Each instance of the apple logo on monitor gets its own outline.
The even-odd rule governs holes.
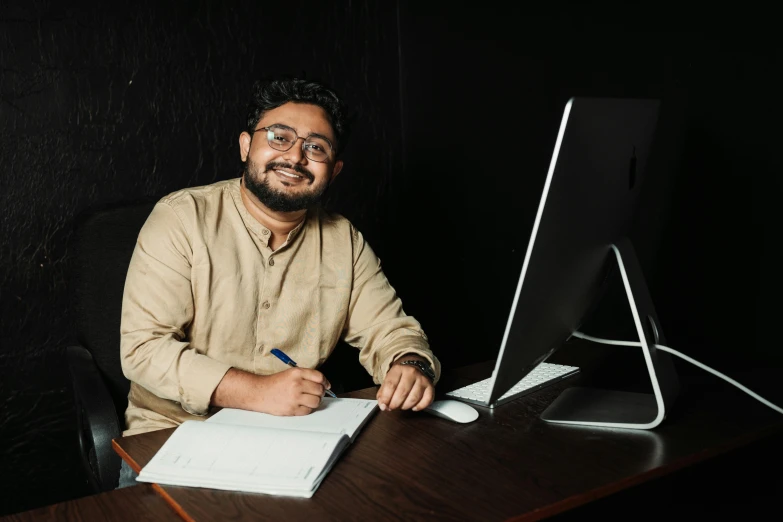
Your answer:
[[[637,175],[637,160],[635,152],[635,145],[632,151],[632,155],[629,162],[629,190],[633,189],[636,183]]]

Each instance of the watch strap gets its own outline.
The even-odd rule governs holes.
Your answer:
[[[432,382],[434,382],[434,371],[432,370],[430,365],[426,362],[418,360],[407,360],[399,363],[401,365],[409,365],[414,366]]]

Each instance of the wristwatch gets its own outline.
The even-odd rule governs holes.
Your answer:
[[[430,381],[434,383],[435,373],[429,363],[424,361],[418,360],[407,360],[399,363],[401,365],[410,365],[414,366],[420,370]]]

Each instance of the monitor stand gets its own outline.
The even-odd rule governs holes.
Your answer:
[[[624,239],[612,246],[617,261],[651,381],[653,393],[638,393],[577,387],[567,388],[541,415],[541,419],[551,423],[634,429],[651,429],[657,427],[664,419],[678,392],[679,385],[674,366],[669,355],[655,348],[655,344],[666,344],[636,254],[629,240]]]

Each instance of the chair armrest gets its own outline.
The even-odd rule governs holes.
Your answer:
[[[82,462],[92,488],[97,492],[113,490],[118,485],[121,460],[112,447],[112,439],[120,437],[120,426],[112,399],[101,374],[88,350],[82,346],[76,345],[67,347],[67,362],[73,390],[78,426],[78,439]]]

